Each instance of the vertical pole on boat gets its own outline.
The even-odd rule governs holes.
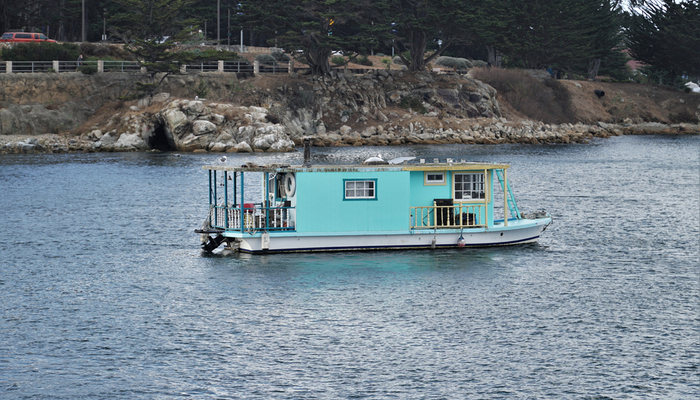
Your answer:
[[[209,224],[211,227],[212,223],[211,213],[212,207],[212,170],[208,170],[209,176]]]
[[[232,191],[233,191],[232,195],[233,199],[233,202],[234,208],[237,204],[236,205],[237,201],[237,174],[235,171],[233,174],[233,186]]]
[[[269,187],[269,172],[265,172],[264,175],[265,197],[264,203],[265,205],[265,228],[267,229],[269,226],[269,219],[270,205],[269,196],[270,192]]]
[[[229,214],[228,193],[228,172],[224,170],[224,203],[225,209],[224,207],[225,213],[225,228],[228,229],[229,227],[229,217],[228,212]]]
[[[483,183],[484,187],[483,188],[485,195],[485,201],[484,208],[485,214],[484,225],[487,229],[489,224],[488,214],[489,204],[491,200],[491,189],[490,180],[486,178],[488,178],[488,169],[484,169],[483,179]]]
[[[244,230],[244,222],[245,218],[244,213],[244,173],[242,170],[240,173],[240,226],[241,234]]]
[[[217,217],[218,217],[216,208],[218,200],[217,193],[217,173],[218,172],[214,171],[213,178],[213,188],[214,208],[215,211],[214,216],[214,226],[218,225]]]
[[[504,205],[504,226],[508,226],[508,194],[507,169],[503,168],[503,177],[504,181],[503,185]]]

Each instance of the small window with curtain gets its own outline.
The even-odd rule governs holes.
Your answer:
[[[367,180],[344,180],[344,200],[376,200],[376,179],[369,179]]]
[[[484,180],[484,173],[454,173],[454,199],[458,201],[485,199]]]

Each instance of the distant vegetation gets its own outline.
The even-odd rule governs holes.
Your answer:
[[[629,11],[621,7],[621,0],[553,0],[536,2],[519,0],[360,0],[350,1],[290,0],[269,1],[245,0],[93,0],[87,2],[87,41],[100,41],[104,22],[109,38],[129,43],[136,39],[160,41],[167,37],[174,41],[196,44],[211,43],[219,36],[222,44],[238,44],[237,32],[242,27],[247,45],[281,47],[309,66],[314,74],[330,73],[331,55],[338,51],[348,60],[368,60],[360,57],[372,54],[398,54],[394,64],[402,63],[409,71],[421,71],[429,62],[464,69],[463,59],[483,59],[495,67],[548,68],[566,75],[592,78],[602,73],[617,79],[626,78],[625,54],[646,63],[645,76],[655,82],[670,83],[700,76],[700,0],[629,0],[635,7]],[[81,1],[33,0],[29,2],[3,2],[0,32],[22,27],[26,30],[42,31],[61,41],[81,40]],[[221,17],[217,23],[217,2],[221,5]],[[231,13],[231,33],[226,16]],[[438,59],[447,55],[455,59]]]
[[[11,47],[2,48],[1,59],[7,61],[48,61],[52,60],[67,61],[76,61],[81,52],[79,45],[67,43],[63,44],[46,42],[40,43],[19,43]]]

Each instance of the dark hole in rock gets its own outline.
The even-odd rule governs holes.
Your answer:
[[[147,143],[149,148],[162,151],[172,151],[176,150],[175,144],[172,138],[166,131],[164,125],[160,122],[156,122],[154,129],[152,133],[149,137]]]

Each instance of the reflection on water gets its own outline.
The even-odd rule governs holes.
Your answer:
[[[219,162],[215,154],[135,153],[0,156],[0,202],[3,212],[0,227],[0,299],[0,398],[238,398],[243,397],[638,398],[696,398],[700,394],[696,370],[700,364],[698,340],[700,201],[698,137],[615,137],[585,145],[530,146],[526,145],[461,145],[314,149],[315,163],[350,164],[380,153],[385,159],[402,156],[510,163],[509,178],[522,210],[546,209],[556,218],[539,243],[518,247],[421,251],[211,256],[202,254],[194,231],[207,213],[207,180],[201,165]],[[228,154],[227,164],[302,163],[302,152],[282,154]]]

